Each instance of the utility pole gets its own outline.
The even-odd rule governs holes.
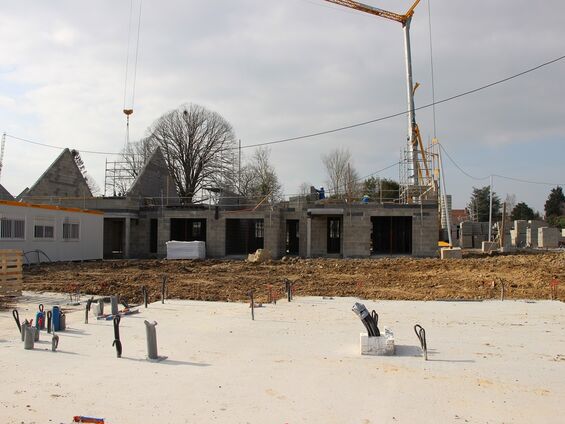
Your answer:
[[[506,227],[505,223],[506,219],[506,202],[504,202],[502,206],[502,217],[501,228],[498,230],[500,231],[499,236],[499,240],[501,251],[503,251],[505,246],[505,235]]]
[[[492,218],[493,198],[493,175],[491,175],[490,178],[490,190],[489,211],[489,223],[488,242],[492,241]]]

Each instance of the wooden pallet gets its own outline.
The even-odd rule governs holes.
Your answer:
[[[20,296],[23,282],[23,273],[22,269],[23,259],[23,252],[20,250],[7,249],[3,250],[0,250],[0,296]]]

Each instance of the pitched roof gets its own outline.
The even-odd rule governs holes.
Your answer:
[[[63,197],[92,197],[92,193],[84,177],[75,160],[75,155],[67,147],[47,169],[39,178],[35,183],[22,197],[25,198],[54,196]]]
[[[14,200],[14,198],[0,183],[0,200]]]
[[[165,159],[160,148],[156,148],[139,173],[127,194],[128,196],[154,198],[165,197],[169,203],[178,201],[178,196],[174,181],[170,175]]]

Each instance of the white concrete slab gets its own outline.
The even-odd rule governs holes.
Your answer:
[[[51,353],[45,332],[36,350],[25,351],[9,310],[0,312],[0,368],[3,372],[0,387],[0,423],[68,423],[75,414],[105,417],[107,423],[397,423],[471,422],[554,423],[561,419],[565,394],[565,304],[548,301],[433,302],[363,301],[369,309],[376,309],[380,318],[378,326],[395,328],[396,356],[360,356],[358,335],[365,328],[351,310],[355,298],[298,298],[291,305],[285,301],[255,309],[255,321],[251,321],[248,304],[168,301],[163,305],[157,302],[139,314],[123,318],[120,327],[124,358],[117,359],[112,343],[114,337],[112,322],[91,320],[86,326],[82,309],[67,315],[68,332],[60,332],[59,352]],[[160,362],[146,362],[144,319],[156,320],[159,354],[169,358]],[[413,327],[417,322],[426,329],[430,361],[423,361]],[[30,317],[36,306],[28,302],[20,312],[20,318]]]

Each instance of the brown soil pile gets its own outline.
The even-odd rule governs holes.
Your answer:
[[[24,290],[91,293],[97,295],[119,294],[132,302],[141,302],[141,288],[144,284],[149,290],[150,302],[160,299],[161,282],[164,275],[168,276],[168,297],[214,301],[244,301],[250,288],[256,290],[255,299],[266,302],[270,284],[278,297],[283,297],[284,279],[294,281],[294,295],[337,296],[353,296],[371,299],[418,300],[458,299],[478,299],[499,298],[503,284],[506,298],[523,299],[548,299],[550,295],[549,282],[555,275],[562,283],[558,289],[558,298],[565,301],[565,253],[548,253],[466,257],[461,260],[398,258],[347,260],[325,259],[293,259],[260,264],[229,260],[190,261],[140,260],[45,264],[25,271]]]

